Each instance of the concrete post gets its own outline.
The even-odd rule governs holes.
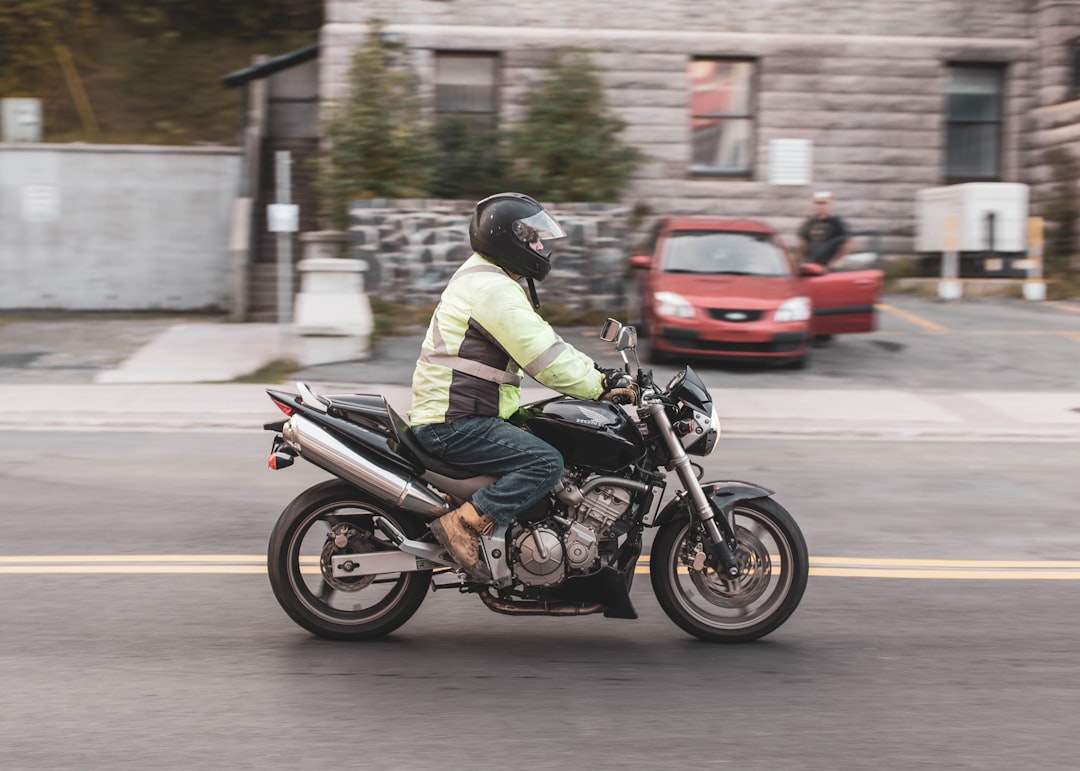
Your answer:
[[[300,234],[304,257],[296,266],[301,276],[301,290],[296,297],[294,324],[299,362],[303,367],[326,363],[370,358],[370,338],[374,324],[369,302],[364,289],[363,274],[367,267],[363,262],[339,255],[347,244],[349,234],[339,231],[317,231]]]
[[[1029,217],[1028,222],[1028,260],[1027,277],[1023,286],[1023,292],[1025,299],[1033,301],[1042,301],[1046,299],[1046,285],[1043,279],[1043,228],[1044,222],[1042,217]]]
[[[944,252],[942,258],[942,277],[938,287],[938,294],[941,299],[952,300],[961,298],[963,294],[963,286],[959,278],[959,220],[956,214],[946,214],[944,220]]]

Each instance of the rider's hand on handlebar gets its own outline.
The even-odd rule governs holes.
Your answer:
[[[603,382],[603,391],[598,399],[620,404],[627,404],[638,405],[640,398],[640,387],[628,374],[621,370],[613,369],[601,369],[604,375]]]

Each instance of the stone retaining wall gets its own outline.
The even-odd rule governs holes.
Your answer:
[[[396,302],[423,303],[436,302],[450,277],[472,252],[468,242],[468,223],[475,201],[401,200],[357,200],[350,206],[349,255],[368,264],[364,285],[372,295]],[[630,207],[611,204],[545,204],[569,235],[557,248],[551,274],[537,287],[543,304],[558,305],[570,310],[620,308],[625,302],[627,257],[639,238],[632,229],[633,217]]]

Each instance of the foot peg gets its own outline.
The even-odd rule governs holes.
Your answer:
[[[374,524],[397,546],[400,546],[407,540],[405,535],[394,525],[388,520],[381,516],[375,516],[373,519]]]

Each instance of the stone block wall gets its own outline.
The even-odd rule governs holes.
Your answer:
[[[320,56],[322,98],[332,101],[345,97],[350,54],[363,39],[368,19],[383,19],[387,32],[408,45],[423,82],[432,83],[436,51],[496,51],[500,57],[500,121],[510,126],[523,115],[522,95],[544,75],[547,58],[553,49],[570,44],[590,50],[600,68],[610,106],[628,124],[622,138],[649,156],[621,197],[623,203],[659,214],[705,214],[750,217],[768,222],[791,244],[802,220],[810,213],[813,190],[832,190],[838,212],[855,229],[880,231],[887,256],[912,255],[917,190],[944,185],[946,85],[951,64],[995,64],[1005,68],[1005,92],[1001,180],[1038,185],[1047,172],[1042,160],[1047,144],[1068,131],[1061,110],[1038,112],[1069,97],[1066,49],[1080,31],[1080,0],[800,0],[761,0],[757,2],[678,0],[626,0],[615,13],[607,5],[558,0],[545,4],[511,0],[495,5],[479,0],[418,0],[405,4],[383,0],[328,0]],[[688,61],[697,56],[752,58],[756,62],[754,163],[749,177],[702,176],[689,172],[690,145]],[[768,143],[774,139],[803,139],[812,142],[811,181],[805,186],[770,184]]]
[[[396,302],[435,303],[452,275],[473,252],[468,243],[468,223],[475,201],[403,200],[357,200],[350,206],[349,255],[366,263],[365,285],[370,294]],[[627,259],[638,238],[631,228],[633,217],[629,207],[611,204],[544,204],[566,230],[568,236],[556,246],[551,274],[537,286],[542,304],[561,306],[570,310],[610,308],[614,314],[625,303]]]

